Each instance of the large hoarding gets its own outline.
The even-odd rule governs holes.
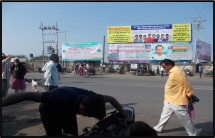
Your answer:
[[[170,42],[190,42],[191,40],[191,24],[165,24],[161,25],[143,25],[123,26],[118,26],[108,27],[107,35],[109,45],[111,43],[149,43],[156,42],[154,43],[161,42],[159,43]]]
[[[204,42],[200,40],[197,40],[196,45],[196,59],[198,59],[200,63],[201,62],[207,62],[211,61],[211,45],[208,43]]]
[[[81,42],[77,43],[73,42],[74,43],[63,43],[62,46],[62,60],[65,61],[79,61],[84,60],[93,61],[102,60],[102,42]]]
[[[157,43],[137,44],[109,44],[109,61],[112,62],[159,62],[164,59],[166,58],[171,59],[175,61],[185,62],[185,61],[189,62],[192,61],[192,51],[193,47],[192,44],[190,44],[186,42],[177,42],[173,43]]]
[[[146,44],[109,44],[109,61],[114,62],[149,62],[150,58],[150,55],[151,51],[150,44],[149,46]]]
[[[108,27],[107,32],[108,36],[107,34],[108,38],[108,43],[129,43],[131,39],[131,26],[111,26],[113,27]]]

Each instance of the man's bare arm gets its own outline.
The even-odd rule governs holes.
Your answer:
[[[25,92],[23,93],[19,93],[10,95],[4,98],[2,98],[2,106],[5,106],[13,104],[24,101],[25,100],[30,100],[38,102],[41,102],[42,97],[42,93],[40,92],[35,92],[37,93],[33,92]]]

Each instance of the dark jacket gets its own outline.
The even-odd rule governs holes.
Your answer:
[[[13,70],[15,69],[15,65],[13,65],[11,69],[12,77],[18,79],[24,79],[25,73],[26,75],[26,70],[25,66],[20,63],[18,65],[18,70],[17,71]]]

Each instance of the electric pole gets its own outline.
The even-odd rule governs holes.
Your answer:
[[[197,30],[196,43],[198,41],[199,35],[199,29],[204,29],[202,28],[201,27],[201,23],[207,21],[205,20],[201,20],[201,18],[200,17],[196,18],[193,19],[195,19],[194,22],[198,23],[196,24],[196,28],[194,29],[198,29]],[[196,44],[195,42],[195,46],[194,59],[194,63],[195,61],[194,66],[195,64],[194,69],[194,74],[196,74],[196,62],[197,64],[196,55]]]
[[[104,65],[104,59],[105,47],[105,36],[104,36],[103,49],[103,64],[101,65]]]
[[[42,22],[41,21],[41,26],[39,27],[42,31],[42,44],[43,48],[42,52],[43,58],[43,65],[45,65],[45,44],[49,43],[53,43],[56,44],[56,49],[54,50],[55,49],[50,46],[48,46],[48,50],[51,50],[51,53],[48,54],[55,53],[55,50],[57,55],[58,55],[58,31],[59,29],[57,25],[57,23],[56,21],[56,25],[52,26],[53,27],[49,26],[44,26]],[[56,40],[49,40],[51,39],[47,40],[45,39],[45,35],[56,35]],[[51,33],[53,34],[49,33],[54,30],[56,30],[56,33]],[[43,33],[46,31],[48,33]]]

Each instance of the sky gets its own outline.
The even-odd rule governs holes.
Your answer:
[[[199,31],[199,39],[211,44],[212,48],[211,58],[213,55],[213,2],[2,2],[2,52],[12,55],[25,55],[29,58],[30,53],[35,56],[33,57],[42,55],[42,32],[40,28],[41,22],[46,26],[52,26],[58,24],[59,30],[58,41],[59,51],[61,54],[61,45],[65,40],[65,33],[62,31],[66,31],[66,38],[67,42],[90,42],[99,41],[103,42],[105,37],[105,61],[107,61],[108,52],[107,35],[107,26],[120,26],[143,25],[175,24],[182,24],[191,23],[193,27],[192,30],[193,43],[195,43],[197,31],[194,20],[198,17],[205,21],[201,23],[201,28]]]

